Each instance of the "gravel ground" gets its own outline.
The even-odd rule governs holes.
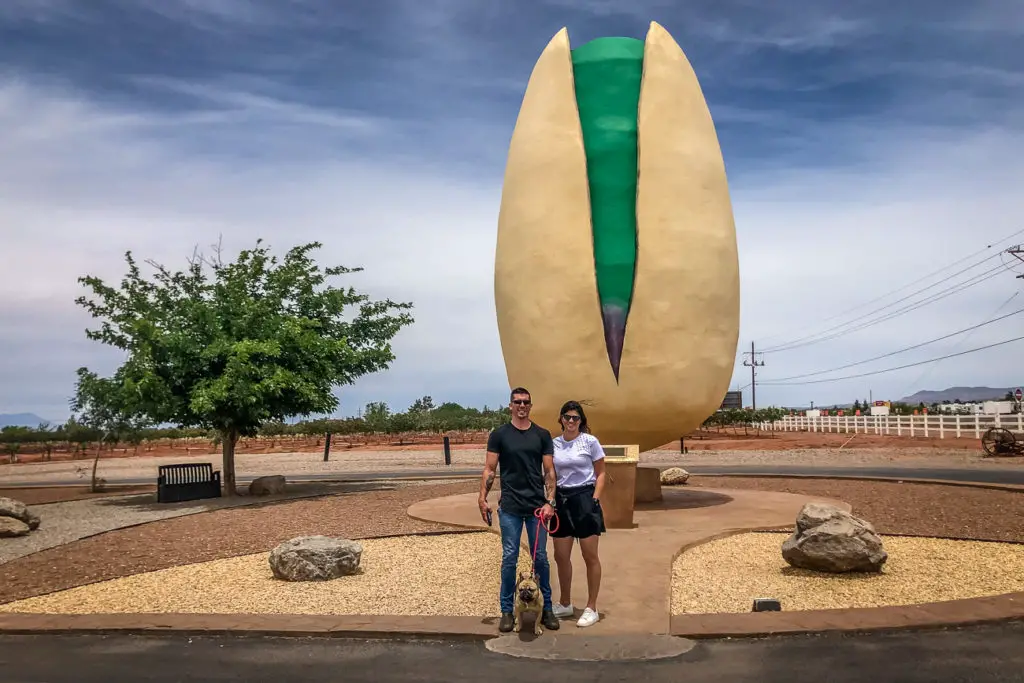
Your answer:
[[[734,464],[767,465],[821,465],[866,466],[898,463],[918,467],[1024,467],[1024,458],[983,458],[981,449],[893,447],[856,448],[856,441],[844,448],[810,448],[786,450],[752,449],[693,451],[683,455],[676,450],[655,450],[642,454],[642,464],[686,465],[691,464],[714,465]],[[283,473],[297,474],[355,473],[372,471],[445,470],[443,451],[438,449],[342,451],[332,455],[329,462],[324,463],[320,453],[238,454],[236,461],[237,475],[242,476],[259,476]],[[220,455],[115,458],[100,460],[100,475],[110,480],[151,477],[155,481],[159,464],[194,462],[210,462],[220,468]],[[59,461],[18,465],[0,465],[0,488],[5,480],[42,483],[77,478],[76,469],[80,464],[73,461]],[[481,448],[459,448],[451,451],[453,469],[483,466],[485,450]]]
[[[25,537],[0,539],[0,565],[17,558],[97,534],[158,520],[184,516],[209,511],[257,504],[261,505],[308,496],[322,495],[352,488],[352,484],[308,483],[292,484],[284,494],[259,497],[240,496],[232,498],[218,498],[176,503],[155,503],[155,493],[147,493],[34,505],[30,508],[41,517],[40,527]],[[411,485],[406,483],[395,483],[395,487]]]
[[[236,507],[198,515],[183,516],[85,538],[67,545],[48,549],[3,564],[3,579],[0,583],[0,603],[114,578],[186,564],[269,551],[277,544],[296,536],[319,533],[360,539],[378,536],[449,530],[454,527],[412,519],[406,512],[409,506],[420,500],[478,490],[477,482],[399,486],[380,484],[346,484],[337,495],[265,505]]]
[[[144,572],[238,556],[265,553],[280,542],[296,536],[314,533],[360,539],[455,529],[449,526],[415,520],[406,515],[408,507],[419,500],[476,491],[479,485],[475,480],[448,484],[428,483],[397,488],[376,484],[350,485],[348,492],[328,497],[230,509],[170,519],[99,535],[16,559],[3,565],[4,579],[0,584],[0,603]],[[723,477],[718,478],[693,476],[688,486],[776,490],[846,500],[856,513],[871,521],[881,533],[955,537],[1024,542],[1024,493],[929,484],[901,484],[869,481]]]
[[[41,517],[41,524],[37,530],[24,537],[0,539],[0,564],[46,549],[69,543],[88,536],[141,523],[212,510],[212,505],[183,503],[155,509],[150,496],[143,495],[121,496],[102,499],[80,500],[31,506],[32,510]]]
[[[0,612],[75,614],[102,613],[178,613],[265,614],[269,613],[318,614],[500,616],[497,601],[501,578],[495,568],[500,564],[501,550],[500,539],[494,533],[481,533],[363,540],[362,573],[324,582],[290,582],[274,579],[268,564],[268,552],[151,572],[86,586],[0,606]],[[520,552],[520,570],[529,570],[529,553]],[[452,558],[459,558],[457,577],[452,576]],[[196,585],[210,587],[211,590],[194,591]]]
[[[769,597],[779,599],[785,611],[904,605],[978,597],[1024,591],[1024,545],[922,538],[883,537],[883,544],[890,556],[881,573],[854,573],[833,575],[792,568],[781,557],[781,545],[789,533],[745,533],[704,544],[679,555],[673,566],[672,614],[701,613],[749,613],[754,598]]]
[[[1024,542],[1024,491],[1009,491],[950,485],[816,479],[692,476],[687,485],[703,487],[764,490],[840,499],[850,504],[855,514],[870,521],[880,533],[890,533],[925,536],[943,536],[967,539]]]

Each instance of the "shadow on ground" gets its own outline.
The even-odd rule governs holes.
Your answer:
[[[733,497],[715,492],[680,489],[663,489],[663,497],[661,501],[636,504],[634,509],[638,511],[648,511],[693,509],[723,505],[733,501]]]

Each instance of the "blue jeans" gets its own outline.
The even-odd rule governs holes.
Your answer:
[[[530,554],[537,542],[537,552],[534,562],[534,568],[543,598],[544,609],[552,609],[549,562],[546,551],[547,533],[539,519],[531,514],[526,516],[513,515],[503,511],[499,507],[498,516],[502,542],[502,551],[500,601],[501,613],[513,613],[517,568],[523,526],[526,526]],[[535,539],[539,530],[540,540]]]

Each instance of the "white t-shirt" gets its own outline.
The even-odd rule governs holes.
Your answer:
[[[596,437],[588,433],[580,433],[577,437],[568,442],[560,435],[553,438],[554,452],[554,465],[557,478],[557,487],[576,487],[595,483],[597,478],[592,463],[605,457],[603,449]]]

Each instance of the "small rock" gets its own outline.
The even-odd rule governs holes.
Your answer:
[[[882,541],[870,523],[837,507],[819,503],[807,503],[797,516],[796,530],[782,545],[782,555],[786,562],[793,567],[833,573],[856,572],[880,572],[887,559],[887,554],[883,547]]]
[[[15,499],[4,497],[0,497],[0,518],[12,518],[20,521],[27,525],[30,530],[34,530],[38,528],[40,523],[40,518],[23,503]]]
[[[291,581],[314,581],[335,579],[341,576],[358,573],[363,547],[357,542],[346,539],[318,535],[294,538],[280,544],[272,550],[269,556],[269,563],[275,578]]]
[[[29,526],[19,520],[12,517],[0,517],[0,538],[11,538],[29,535],[30,531]]]
[[[280,494],[285,492],[286,484],[286,480],[284,476],[280,475],[273,475],[255,478],[250,484],[248,490],[250,496],[259,496]]]
[[[678,467],[672,467],[662,471],[660,478],[662,485],[680,485],[686,483],[690,475],[686,470]]]

